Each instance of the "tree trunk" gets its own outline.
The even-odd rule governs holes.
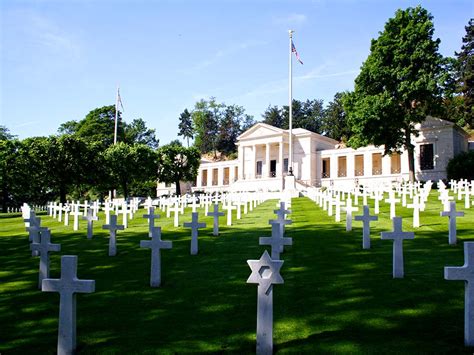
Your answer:
[[[125,200],[128,198],[129,191],[128,190],[128,186],[127,182],[123,182],[122,184],[123,194],[125,196],[123,196]]]
[[[64,184],[61,183],[59,189],[60,198],[60,202],[64,204],[65,202],[66,204],[66,189],[64,185]]]
[[[405,141],[405,148],[407,149],[408,155],[409,175],[409,181],[413,183],[414,181],[415,183],[415,166],[414,149],[413,145],[411,143],[411,132],[410,130],[406,130]]]
[[[176,195],[179,196],[181,195],[180,182],[178,179],[175,183],[176,185]]]
[[[8,196],[8,192],[7,187],[5,184],[2,188],[2,211],[3,213],[7,213],[8,205],[7,207]]]

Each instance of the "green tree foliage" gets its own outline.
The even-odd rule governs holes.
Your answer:
[[[328,105],[324,111],[323,118],[321,124],[321,130],[325,136],[332,138],[336,140],[345,142],[349,139],[351,132],[350,127],[348,124],[346,114],[344,110],[342,99],[345,93],[336,93],[333,100]]]
[[[155,129],[151,129],[147,128],[144,120],[140,118],[133,120],[130,124],[124,123],[124,136],[123,141],[129,144],[143,144],[153,149],[158,149],[158,140],[156,137]]]
[[[198,149],[194,147],[187,148],[176,144],[169,144],[163,146],[158,149],[158,180],[167,183],[174,183],[176,186],[176,194],[181,195],[180,185],[180,181],[193,181],[196,179],[197,173],[200,163],[200,153]]]
[[[68,121],[62,124],[57,131],[61,134],[73,134],[89,143],[100,144],[102,151],[114,143],[115,119],[115,105],[110,105],[95,109],[89,112],[84,119],[77,121]],[[155,149],[159,146],[155,134],[155,130],[147,128],[143,118],[134,119],[130,124],[123,122],[121,112],[118,112],[117,137],[117,142],[125,142],[129,144],[135,144],[135,143],[148,145],[150,148]]]
[[[194,130],[194,146],[202,153],[214,153],[215,158],[218,151],[228,155],[236,151],[235,141],[240,134],[254,124],[253,117],[246,114],[243,107],[236,105],[226,105],[223,103],[217,103],[214,97],[208,101],[201,100],[195,104],[194,109],[191,114]]]
[[[19,192],[21,192],[22,181],[20,179],[20,175],[21,171],[19,163],[19,151],[21,143],[17,140],[5,139],[0,139],[0,187],[1,191],[0,196],[0,204],[3,212],[6,213],[8,207],[18,206],[20,202],[18,199]]]
[[[138,184],[149,184],[150,181],[156,181],[157,177],[157,153],[147,145],[138,143],[131,145],[124,142],[120,142],[111,146],[103,153],[105,165],[107,170],[111,187],[118,187],[125,198],[129,196],[130,190],[130,186],[134,184],[136,189]]]
[[[16,136],[11,134],[9,130],[6,126],[0,125],[0,141],[3,140],[12,140],[16,138]]]
[[[279,128],[283,128],[283,119],[281,110],[277,105],[273,106],[269,105],[268,107],[262,115],[263,119],[263,123]]]
[[[474,180],[474,151],[470,151],[468,152],[463,152],[453,158],[449,162],[447,166],[447,178],[450,179],[460,180],[461,179]]]
[[[321,126],[324,114],[323,104],[323,100],[307,100],[304,102],[294,99],[292,100],[292,128],[301,128],[309,130],[316,133],[321,133]],[[278,128],[285,129],[289,129],[289,106],[283,106],[281,109],[277,106],[269,106],[262,115],[263,119],[263,122]]]
[[[463,44],[459,53],[456,53],[458,74],[457,81],[457,91],[461,97],[461,104],[460,108],[461,114],[461,120],[460,125],[467,125],[470,129],[474,128],[474,19],[470,18],[468,25],[465,27],[466,33],[462,40]]]
[[[191,114],[188,110],[187,107],[180,115],[179,119],[178,132],[178,136],[181,136],[187,140],[187,145],[189,148],[189,139],[191,139],[194,137],[194,133],[193,122]]]
[[[360,73],[355,82],[355,91],[345,96],[344,107],[353,134],[347,143],[354,148],[372,144],[378,146],[385,145],[385,153],[399,150],[403,147],[408,150],[410,179],[414,181],[414,148],[411,142],[411,136],[416,133],[415,124],[422,122],[431,111],[439,105],[441,95],[438,83],[441,72],[442,59],[438,51],[440,39],[432,40],[434,29],[431,15],[424,9],[419,6],[397,11],[394,18],[389,19],[379,37],[371,42],[371,52],[362,67]]]

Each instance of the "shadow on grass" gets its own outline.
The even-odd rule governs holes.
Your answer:
[[[354,230],[346,233],[344,223],[335,223],[309,199],[295,199],[293,205],[292,224],[285,229],[295,243],[282,254],[284,285],[275,285],[274,322],[275,350],[280,353],[413,353],[468,352],[463,346],[463,282],[445,282],[442,271],[445,265],[463,265],[462,245],[447,246],[447,224],[432,222],[424,215],[427,225],[417,230],[415,240],[405,242],[405,280],[392,280],[392,243],[379,239],[380,231],[392,229],[387,210],[382,208],[379,222],[372,225],[372,250],[362,250],[361,224],[354,222]],[[83,353],[252,353],[255,348],[256,285],[245,283],[250,273],[246,260],[259,258],[265,248],[258,245],[258,237],[270,235],[271,231],[267,221],[274,218],[275,201],[268,201],[230,227],[225,226],[225,217],[221,219],[220,236],[212,237],[212,218],[201,217],[208,227],[199,231],[199,255],[190,256],[190,229],[172,227],[172,219],[162,218],[156,224],[162,226],[162,240],[173,240],[173,249],[162,251],[162,288],[149,288],[150,250],[138,248],[140,240],[148,239],[146,220],[137,215],[127,230],[118,232],[117,256],[109,258],[107,233],[96,223],[94,239],[87,240],[83,223],[81,232],[74,232],[48,217],[44,217],[44,225],[52,228],[52,242],[62,244],[61,253],[51,253],[51,277],[59,277],[60,255],[79,255],[78,278],[96,280],[96,293],[78,295],[78,352]],[[12,220],[8,230],[14,230],[16,234],[2,235],[0,302],[0,351],[7,353],[54,353],[56,348],[57,320],[59,295],[51,293],[42,293],[37,288],[38,258],[30,257],[28,241],[20,220]],[[472,231],[461,223],[459,235],[461,239],[473,238]],[[180,222],[191,220],[190,211],[186,211]],[[408,216],[409,211],[402,210],[401,214]]]

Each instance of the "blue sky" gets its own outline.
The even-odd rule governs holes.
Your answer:
[[[399,9],[421,4],[434,16],[435,36],[441,39],[440,52],[446,56],[453,56],[454,51],[459,51],[469,18],[474,17],[474,2],[459,0],[406,1],[384,0],[246,1],[232,1],[72,0],[2,0],[0,4],[1,17],[0,122],[21,138],[54,134],[61,123],[70,120],[80,120],[93,108],[114,104],[118,84],[124,106],[124,118],[127,122],[142,117],[150,128],[155,128],[161,144],[165,144],[177,137],[179,115],[185,108],[192,109],[196,101],[214,96],[219,102],[242,105],[258,121],[268,105],[286,105],[288,101],[288,29],[295,29],[294,42],[304,64],[293,63],[293,97],[300,100],[323,99],[327,104],[338,91],[351,90],[360,67],[369,54],[370,40],[377,37],[387,20]]]

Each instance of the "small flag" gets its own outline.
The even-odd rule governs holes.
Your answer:
[[[291,50],[294,54],[295,52],[295,55],[297,59],[300,63],[301,64],[303,65],[303,63],[299,56],[297,51],[294,45],[293,41],[291,41],[291,48],[292,46]]]
[[[123,112],[124,110],[120,94],[119,89],[118,87],[117,96],[117,103],[119,103],[122,109]]]

